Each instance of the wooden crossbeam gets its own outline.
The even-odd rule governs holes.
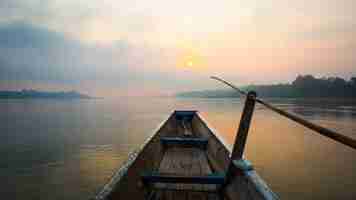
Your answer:
[[[175,113],[174,113],[177,120],[184,120],[191,121],[197,111],[192,111],[188,110],[190,111],[186,110],[188,111],[175,111]]]
[[[144,184],[153,183],[173,183],[194,184],[210,184],[221,185],[225,183],[225,174],[218,173],[214,173],[204,176],[190,176],[174,174],[167,174],[155,172],[151,173],[146,173],[140,176]]]
[[[196,147],[206,149],[208,143],[208,139],[202,138],[190,138],[172,137],[162,137],[160,140],[162,145],[167,146],[179,146]]]

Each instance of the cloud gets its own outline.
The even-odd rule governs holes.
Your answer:
[[[83,44],[79,41],[69,38],[63,34],[36,27],[25,23],[16,23],[0,27],[0,60],[1,64],[0,69],[0,80],[19,80],[49,81],[62,82],[73,82],[93,80],[110,81],[121,83],[130,78],[128,64],[130,53],[135,50],[124,41],[118,41],[111,48],[96,46],[91,46]]]
[[[88,85],[92,87],[111,88],[126,90],[130,87],[134,88],[145,87],[156,87],[165,82],[164,88],[172,88],[176,84],[174,71],[169,70],[169,66],[176,64],[172,52],[167,54],[168,50],[141,45],[133,44],[129,41],[125,40],[118,40],[109,45],[87,44],[63,34],[22,22],[18,22],[0,26],[0,82],[14,82],[18,85],[22,82],[26,83],[30,82],[45,85],[51,84],[64,85]]]

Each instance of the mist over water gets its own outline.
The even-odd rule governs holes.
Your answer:
[[[87,199],[97,192],[126,158],[129,153],[139,147],[146,138],[152,133],[153,129],[175,109],[190,109],[199,110],[212,126],[219,131],[229,144],[233,143],[242,109],[242,102],[238,99],[212,99],[186,98],[182,99],[168,98],[119,98],[113,99],[79,100],[0,100],[0,175],[3,183],[0,194],[8,199]],[[257,105],[247,146],[246,156],[254,165],[257,171],[278,195],[283,199],[352,199],[356,194],[356,160],[355,151],[336,143]],[[322,100],[270,99],[275,105],[303,116],[308,119],[355,138],[356,128],[356,103],[352,101]]]

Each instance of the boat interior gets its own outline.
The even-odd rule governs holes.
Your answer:
[[[163,156],[158,168],[153,172],[149,172],[143,175],[142,179],[148,190],[148,199],[218,199],[218,189],[224,182],[224,174],[215,174],[213,169],[209,163],[206,151],[208,142],[208,138],[196,134],[192,127],[192,113],[187,113],[181,112],[176,114],[176,131],[161,137],[160,139],[163,152]]]

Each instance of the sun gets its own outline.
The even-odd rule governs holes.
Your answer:
[[[203,67],[205,63],[203,57],[199,54],[196,52],[192,50],[184,50],[186,51],[182,51],[177,57],[177,62],[176,66],[181,70],[187,70],[192,71],[199,70],[203,70]]]

